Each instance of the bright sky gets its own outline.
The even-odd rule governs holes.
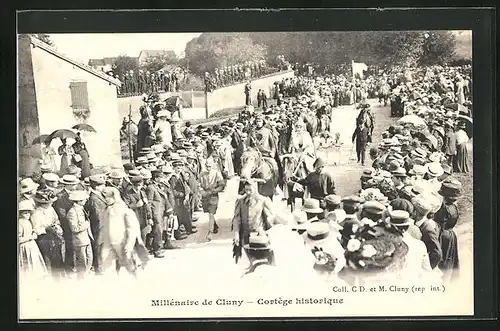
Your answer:
[[[119,55],[125,55],[137,57],[141,50],[172,50],[179,56],[184,52],[186,43],[195,38],[202,34],[200,33],[107,33],[105,34],[51,34],[50,36],[56,47],[60,52],[74,59],[86,64],[89,59],[93,58],[97,59],[105,57],[115,57]]]

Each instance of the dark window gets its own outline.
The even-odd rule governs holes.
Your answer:
[[[75,110],[89,110],[89,104],[87,86],[87,81],[75,81],[70,83],[71,103],[71,107]]]

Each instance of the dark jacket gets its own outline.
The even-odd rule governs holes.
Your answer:
[[[128,207],[134,211],[138,219],[141,229],[147,226],[147,220],[152,219],[152,215],[151,204],[147,197],[146,191],[142,189],[138,190],[134,185],[128,185],[123,193],[123,200]],[[136,206],[140,200],[148,202],[143,204],[141,207]]]
[[[173,209],[163,188],[159,186],[159,184],[153,183],[148,185],[146,189],[146,193],[148,201],[151,207],[151,213],[154,224],[163,224],[164,215],[165,216],[173,211]]]
[[[430,264],[433,269],[437,266],[442,259],[442,252],[441,245],[439,239],[439,227],[435,221],[430,219],[426,219],[419,227],[422,234],[422,238],[421,239],[424,243],[427,249],[429,256]]]
[[[98,192],[91,191],[89,198],[85,206],[85,209],[89,216],[90,225],[94,238],[97,238],[100,231],[101,225],[107,205],[102,195]]]

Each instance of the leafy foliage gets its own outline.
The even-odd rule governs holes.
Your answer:
[[[32,36],[47,44],[51,46],[55,46],[55,45],[51,39],[49,34],[33,34]]]
[[[314,63],[322,67],[334,64],[350,64],[350,60],[378,65],[392,65],[441,64],[452,59],[455,46],[455,37],[451,31],[350,31],[348,32],[281,32],[259,33],[234,33],[230,34],[206,33],[188,43],[186,50],[186,55],[189,59],[190,68],[193,72],[200,73],[212,70],[218,66],[230,65],[260,58],[265,58],[270,65],[275,65],[277,55],[284,55],[287,60],[293,63]]]
[[[115,62],[115,66],[113,70],[116,74],[120,75],[120,76],[131,70],[135,71],[139,69],[139,64],[137,58],[133,58],[128,56],[123,55],[119,55],[121,56],[118,56]]]
[[[179,64],[179,60],[175,55],[172,55],[168,53],[167,55],[161,55],[151,56],[147,57],[141,67],[144,71],[155,72],[159,71],[167,65],[177,65]]]
[[[185,54],[188,60],[188,67],[191,72],[200,75],[207,71],[212,71],[217,67],[241,64],[247,61],[257,61],[265,58],[267,53],[266,46],[255,43],[249,37],[239,33],[205,33],[200,36],[190,41],[186,46]]]

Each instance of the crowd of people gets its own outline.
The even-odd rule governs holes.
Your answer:
[[[440,96],[431,106],[421,93],[409,93],[402,115],[416,115],[423,123],[406,122],[391,126],[382,135],[382,143],[369,149],[373,165],[362,172],[360,192],[344,198],[336,195],[334,175],[325,170],[325,161],[317,157],[316,150],[329,136],[331,121],[335,120],[335,107],[357,103],[360,110],[353,136],[358,152],[358,161],[364,164],[364,150],[372,140],[374,118],[366,100],[386,93],[389,75],[353,81],[343,76],[295,77],[276,85],[278,104],[255,110],[250,106],[237,117],[212,127],[192,126],[188,121],[182,126],[178,111],[171,111],[157,98],[150,98],[140,110],[141,118],[133,145],[133,160],[117,169],[101,174],[88,174],[72,159],[58,170],[42,163],[41,174],[20,180],[19,227],[21,269],[54,276],[75,275],[83,277],[91,272],[103,274],[122,268],[133,274],[151,258],[163,258],[165,250],[178,248],[175,243],[197,232],[196,222],[202,212],[209,215],[209,228],[205,237],[208,242],[220,231],[216,217],[220,193],[225,189],[228,179],[239,175],[241,182],[233,222],[235,257],[244,251],[251,263],[248,273],[257,272],[265,265],[279,265],[272,233],[281,228],[306,247],[314,261],[314,269],[321,273],[341,275],[348,270],[364,271],[398,269],[417,277],[443,273],[452,276],[459,267],[457,240],[453,228],[460,217],[456,202],[462,186],[452,173],[469,171],[467,123],[462,121],[459,110],[441,110],[450,101],[464,105],[471,96],[460,88],[451,93],[434,90],[425,78],[430,69],[445,83],[461,71],[453,68],[434,68],[413,71],[413,85],[405,85],[409,91],[436,93]],[[293,210],[297,197],[302,198],[302,206],[289,217],[281,217],[270,200],[280,189]],[[447,129],[442,147],[423,133],[444,124]],[[400,93],[399,86],[390,86],[389,96]],[[470,82],[467,71],[460,72]],[[265,187],[272,182],[270,191]]]
[[[118,96],[123,97],[136,96],[144,94],[163,92],[178,92],[181,87],[184,74],[180,68],[171,71],[161,70],[154,72],[140,69],[135,71],[133,70],[128,71],[123,74],[112,74],[114,78],[118,79],[123,84],[118,89]]]
[[[413,71],[413,85],[408,86],[411,92],[403,114],[417,116],[421,121],[398,122],[382,133],[381,143],[370,148],[371,167],[364,169],[360,179],[361,189],[355,194],[343,197],[338,195],[333,175],[324,169],[324,161],[317,157],[313,165],[314,170],[304,178],[291,178],[295,185],[300,185],[300,191],[307,191],[309,197],[304,199],[302,208],[285,217],[275,210],[258,191],[258,182],[245,180],[246,195],[237,202],[233,224],[235,245],[243,248],[250,262],[247,272],[249,281],[256,281],[269,274],[275,269],[290,267],[291,275],[304,275],[304,270],[315,271],[315,275],[326,276],[329,284],[338,284],[339,280],[351,284],[380,284],[390,282],[449,283],[458,277],[459,268],[458,241],[454,228],[459,221],[461,213],[456,202],[462,193],[462,184],[454,174],[470,171],[467,146],[469,137],[467,132],[470,118],[461,113],[470,113],[470,109],[453,108],[450,104],[457,103],[462,105],[470,103],[470,95],[462,89],[464,80],[470,82],[470,72],[465,68],[434,67]],[[421,132],[430,132],[435,125],[447,127],[443,146],[439,146]],[[436,81],[448,87],[445,91],[436,91],[435,84],[427,84],[430,70],[437,76]],[[425,98],[424,94],[438,94],[431,105]],[[366,117],[358,116],[357,129],[364,126]],[[392,86],[390,94],[398,94],[399,87]],[[293,262],[284,255],[292,253],[294,257]],[[288,238],[285,244],[282,240],[283,236]],[[250,218],[247,214],[258,215]],[[366,104],[362,109],[370,108]]]

